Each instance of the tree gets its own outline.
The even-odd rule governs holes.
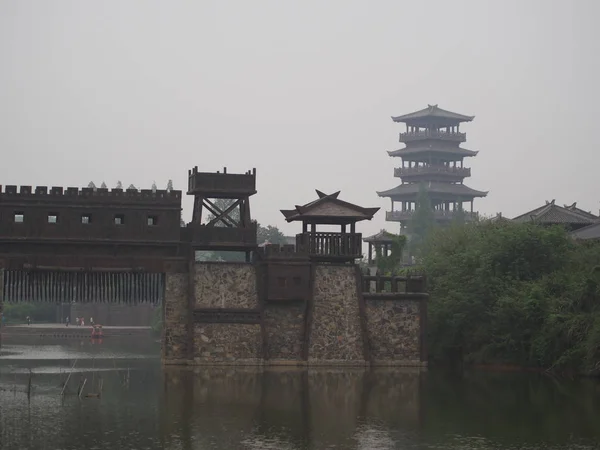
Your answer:
[[[408,228],[410,238],[409,243],[409,251],[412,256],[416,256],[420,255],[422,246],[427,236],[435,226],[434,213],[429,196],[424,184],[421,182],[417,196],[415,211],[411,218]]]
[[[402,235],[393,235],[390,254],[383,256],[380,246],[376,247],[376,263],[378,271],[384,274],[392,274],[398,271],[401,265],[403,252],[406,244],[406,236]]]
[[[103,181],[101,184],[101,188],[104,189],[108,188],[107,187],[106,183]]]
[[[157,190],[157,186],[155,181],[153,181],[151,189],[152,189],[152,192],[156,192]]]
[[[285,236],[276,226],[267,225],[266,227],[263,227],[259,224],[257,224],[257,240],[260,245],[266,241],[267,241],[271,244],[277,244],[284,245],[288,242]]]
[[[93,181],[90,181],[88,185],[88,188],[90,188],[94,190],[96,190],[96,187]]]
[[[541,367],[568,368],[582,372],[600,374],[600,277],[596,268],[600,257],[600,242],[583,244],[575,243],[562,227],[543,227],[533,224],[518,224],[508,221],[483,221],[460,226],[434,229],[423,246],[423,261],[431,297],[428,303],[428,343],[431,361],[503,364]]]
[[[117,182],[116,189],[123,189],[123,186],[121,181],[120,180]]]
[[[167,185],[166,190],[169,192],[173,190],[173,183],[171,179],[169,179]]]

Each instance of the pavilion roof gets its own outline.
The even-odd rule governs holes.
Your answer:
[[[555,200],[550,201],[546,201],[546,204],[513,218],[513,221],[520,222],[532,222],[544,224],[560,224],[579,225],[592,224],[599,221],[599,217],[577,208],[575,202],[573,205],[562,207],[555,204]]]
[[[576,239],[600,239],[600,222],[598,222],[578,229],[570,233],[570,236]]]
[[[302,206],[296,205],[294,210],[281,210],[287,222],[298,221],[305,221],[317,223],[328,224],[350,223],[365,220],[371,220],[373,216],[380,208],[378,207],[366,208],[350,203],[338,199],[340,191],[328,195],[316,189],[317,194],[319,198]]]
[[[463,184],[458,184],[438,182],[431,182],[423,183],[426,192],[436,194],[445,194],[454,195],[462,197],[485,197],[489,193],[486,191],[480,191],[470,188]],[[377,194],[381,197],[386,197],[397,198],[413,196],[419,193],[420,183],[405,183],[386,191],[378,191]]]
[[[469,116],[456,113],[439,108],[437,104],[435,105],[429,105],[425,108],[421,110],[400,116],[392,116],[392,120],[395,122],[403,122],[409,124],[412,122],[421,121],[424,119],[443,119],[449,122],[453,122],[457,123],[464,122],[469,122],[473,120],[475,116]]]
[[[422,146],[406,147],[392,151],[388,151],[388,155],[394,157],[404,157],[422,154],[439,153],[451,155],[455,155],[461,157],[469,157],[476,156],[479,152],[466,149],[460,147],[444,146],[420,145]]]
[[[374,235],[362,239],[364,242],[377,243],[392,243],[397,236],[397,235],[389,232],[384,229]]]

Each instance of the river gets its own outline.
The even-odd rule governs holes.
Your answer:
[[[535,374],[468,372],[459,376],[437,371],[324,369],[306,371],[297,369],[161,368],[158,343],[147,339],[107,338],[100,345],[86,341],[14,337],[4,338],[0,356],[0,449],[172,449],[529,449],[596,449],[600,447],[600,383],[591,379],[561,380]],[[71,372],[64,397],[59,395]],[[84,380],[85,384],[80,398],[76,391]],[[86,397],[101,392],[101,397]]]

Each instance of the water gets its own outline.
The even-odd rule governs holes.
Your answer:
[[[600,449],[600,383],[592,380],[560,381],[540,375],[472,372],[460,377],[434,371],[426,373],[410,370],[349,370],[245,369],[161,368],[157,343],[146,340],[108,338],[100,345],[87,341],[29,340],[14,337],[5,339],[0,359],[0,449],[13,449],[355,449]],[[77,359],[64,399],[60,397],[61,386]],[[75,392],[82,379],[87,379],[81,400]],[[26,392],[31,368],[33,389],[29,401]],[[102,398],[85,398],[99,390],[100,380],[102,384]]]

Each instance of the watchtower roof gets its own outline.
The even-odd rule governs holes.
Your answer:
[[[433,153],[459,157],[475,157],[479,152],[458,147],[444,146],[422,145],[423,146],[415,146],[407,147],[387,152],[390,157],[401,157],[422,156]]]
[[[463,122],[469,122],[473,120],[475,116],[469,116],[453,112],[439,108],[437,104],[433,105],[429,105],[425,108],[421,110],[400,116],[392,116],[393,122],[405,123],[409,125],[423,126],[426,123],[434,121],[438,123],[457,124]]]
[[[397,236],[389,232],[384,229],[377,233],[371,236],[364,238],[363,241],[369,243],[392,243]]]
[[[488,192],[475,190],[463,184],[457,184],[437,182],[429,182],[424,184],[424,187],[427,192],[431,194],[442,194],[458,196],[466,198],[483,197],[487,196]],[[409,198],[415,197],[418,193],[420,188],[420,183],[405,183],[386,191],[378,191],[377,194],[381,197],[390,197],[394,199]]]
[[[513,218],[514,222],[531,222],[543,224],[581,225],[592,224],[599,221],[599,217],[592,214],[576,208],[576,202],[572,205],[563,207],[555,204],[555,199],[546,202],[546,204]]]
[[[371,220],[380,207],[366,208],[338,199],[340,191],[328,195],[318,190],[315,190],[319,198],[302,206],[296,205],[295,209],[287,210],[281,210],[287,222],[298,221],[325,224],[338,224],[351,223],[366,220]]]

